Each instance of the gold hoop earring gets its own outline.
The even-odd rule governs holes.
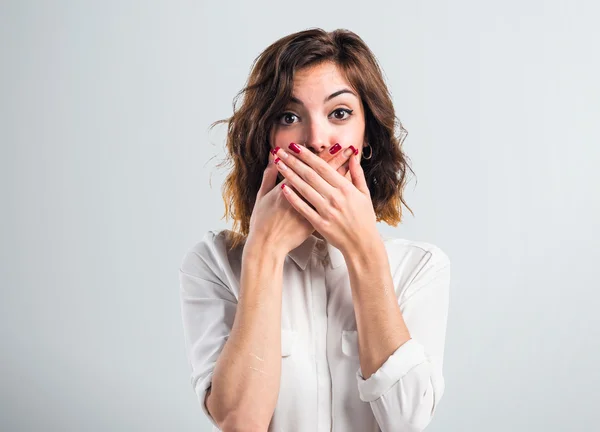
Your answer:
[[[369,157],[364,156],[364,147],[363,150],[363,157],[361,158],[366,159],[371,159],[373,152],[372,148],[370,145],[365,148],[370,148],[371,150],[369,156]]]

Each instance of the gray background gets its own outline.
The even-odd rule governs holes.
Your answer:
[[[428,431],[574,431],[595,429],[599,399],[599,228],[600,98],[597,17],[600,9],[592,2],[525,1],[381,2],[226,2],[37,1],[2,1],[0,9],[0,117],[2,216],[1,232],[2,336],[0,430],[6,431],[210,431],[190,384],[179,305],[178,268],[185,251],[208,230],[226,228],[220,189],[226,171],[215,166],[223,156],[224,127],[208,133],[210,122],[230,115],[232,98],[244,84],[251,62],[263,48],[282,36],[308,27],[347,28],[359,33],[377,55],[385,71],[399,116],[409,132],[405,147],[417,176],[407,187],[406,199],[415,212],[396,228],[380,225],[383,234],[431,242],[447,251],[454,265],[445,364],[446,394]]]

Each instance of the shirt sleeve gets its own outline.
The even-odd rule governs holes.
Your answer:
[[[184,255],[179,272],[181,309],[187,358],[191,366],[191,383],[203,411],[209,420],[215,427],[220,428],[211,416],[205,404],[206,394],[212,383],[213,372],[217,359],[223,348],[232,328],[237,305],[237,299],[224,282],[225,278],[220,265],[220,254],[214,247],[214,233],[209,232],[200,243],[196,245]]]
[[[378,370],[365,380],[359,367],[356,375],[360,399],[369,403],[382,432],[421,432],[431,421],[444,392],[445,386],[442,370],[449,300],[450,262],[446,254],[438,248],[428,253],[429,259],[413,280],[400,300],[400,306],[403,316],[412,338],[396,349]]]

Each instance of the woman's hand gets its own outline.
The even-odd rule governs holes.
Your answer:
[[[291,143],[289,151],[279,150],[276,154],[280,159],[276,165],[281,173],[294,188],[287,187],[281,192],[294,208],[331,244],[342,251],[343,255],[360,246],[366,245],[379,236],[376,226],[376,217],[368,187],[356,152],[350,156],[349,167],[352,181],[340,175],[328,164],[320,158],[301,146]],[[338,152],[343,154],[355,149],[351,146]],[[307,203],[300,197],[305,197]]]
[[[284,183],[288,189],[292,186],[288,180],[284,179],[276,184],[279,172],[277,166],[273,163],[276,158],[270,151],[268,165],[264,172],[261,187],[258,192],[250,220],[249,234],[247,241],[255,241],[266,247],[276,247],[278,253],[286,254],[303,243],[315,230],[312,224],[289,203],[282,193],[281,187]],[[341,151],[327,161],[316,156],[323,164],[327,165],[333,174],[341,179],[348,181],[344,177],[348,170],[347,164],[348,156],[344,156]]]

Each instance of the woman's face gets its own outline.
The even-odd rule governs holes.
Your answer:
[[[351,145],[358,149],[361,157],[364,139],[365,121],[363,106],[358,94],[341,74],[334,63],[327,62],[320,65],[297,71],[294,77],[293,99],[276,120],[271,133],[271,148],[278,146],[287,151],[291,142],[304,146],[327,162],[339,153],[333,155],[329,153],[329,149],[338,142],[342,147],[342,151]],[[346,173],[346,179],[351,180],[350,171]],[[279,180],[283,178],[279,172]]]

